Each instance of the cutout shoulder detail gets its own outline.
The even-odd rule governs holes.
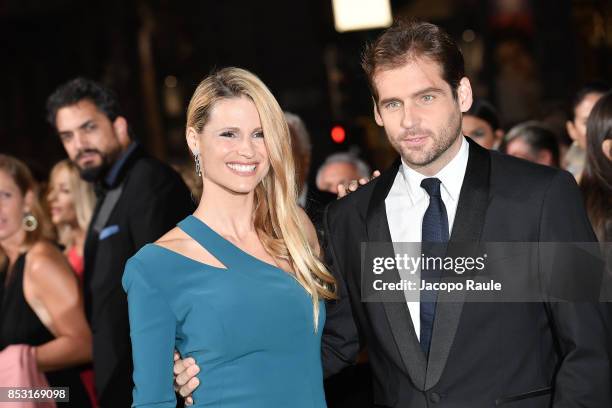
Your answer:
[[[177,255],[203,265],[206,266],[218,269],[229,269],[227,265],[225,265],[203,246],[179,228],[175,228],[151,245],[164,249]]]

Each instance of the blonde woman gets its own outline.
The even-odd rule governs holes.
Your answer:
[[[288,128],[279,105],[264,84],[250,72],[236,68],[226,68],[209,76],[199,84],[188,107],[186,138],[203,185],[202,197],[195,212],[154,244],[146,246],[128,261],[123,281],[128,297],[134,365],[134,406],[176,407],[173,385],[173,349],[193,359],[199,364],[202,383],[193,396],[196,407],[325,407],[320,349],[325,315],[324,300],[334,298],[334,279],[318,259],[319,249],[314,228],[297,203],[295,173]]]
[[[51,386],[70,388],[70,402],[60,406],[73,407],[89,407],[90,403],[75,367],[92,360],[91,333],[84,316],[82,300],[77,279],[60,251],[49,240],[52,228],[47,220],[37,197],[37,186],[28,168],[20,161],[10,156],[0,154],[0,350],[10,352],[9,348],[27,348],[28,354],[34,357],[39,371],[44,372]]]
[[[81,179],[78,168],[69,160],[65,159],[57,163],[52,169],[50,174],[47,200],[51,215],[51,220],[58,233],[59,242],[64,248],[64,253],[70,265],[82,284],[84,276],[84,244],[87,230],[95,204],[95,195],[91,184]],[[88,393],[92,407],[98,406],[95,392],[93,368],[85,368],[80,373],[81,379]]]
[[[82,281],[84,265],[83,258],[83,251],[86,233],[95,204],[95,196],[91,184],[82,180],[76,166],[70,160],[62,160],[55,165],[51,171],[47,198],[51,215],[51,220],[58,232],[59,241],[65,248],[64,252],[68,259],[73,269]]]

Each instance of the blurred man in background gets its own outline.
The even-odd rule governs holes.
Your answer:
[[[330,154],[319,168],[316,178],[316,185],[319,190],[331,193],[335,195],[338,194],[338,185],[346,185],[352,181],[356,181],[360,179],[370,177],[370,167],[362,160],[350,153],[342,153]]]
[[[507,134],[504,141],[503,149],[507,154],[533,162],[548,166],[559,167],[559,145],[555,134],[543,124],[535,121],[530,121],[514,126]]]

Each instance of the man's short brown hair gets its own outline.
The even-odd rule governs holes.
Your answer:
[[[374,100],[378,102],[378,95],[373,80],[374,76],[379,69],[393,69],[405,65],[410,59],[420,57],[428,58],[438,63],[441,67],[443,79],[450,85],[454,98],[457,98],[457,88],[461,80],[465,75],[464,61],[463,56],[456,42],[451,38],[449,34],[439,27],[433,24],[425,22],[408,20],[396,20],[393,25],[377,38],[374,42],[367,44],[362,55],[362,67],[367,75],[368,81]]]

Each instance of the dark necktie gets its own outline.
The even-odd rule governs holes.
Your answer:
[[[449,239],[449,231],[447,214],[445,206],[442,200],[440,188],[441,182],[438,178],[427,178],[422,180],[421,187],[426,190],[430,198],[429,205],[424,215],[422,225],[422,252],[425,257],[432,256],[444,257],[445,252],[443,243],[447,243]],[[436,306],[437,292],[424,290],[420,294],[420,341],[421,347],[427,357],[428,356],[430,347],[435,316]],[[420,278],[430,283],[439,281],[441,271],[431,270],[422,270]]]

